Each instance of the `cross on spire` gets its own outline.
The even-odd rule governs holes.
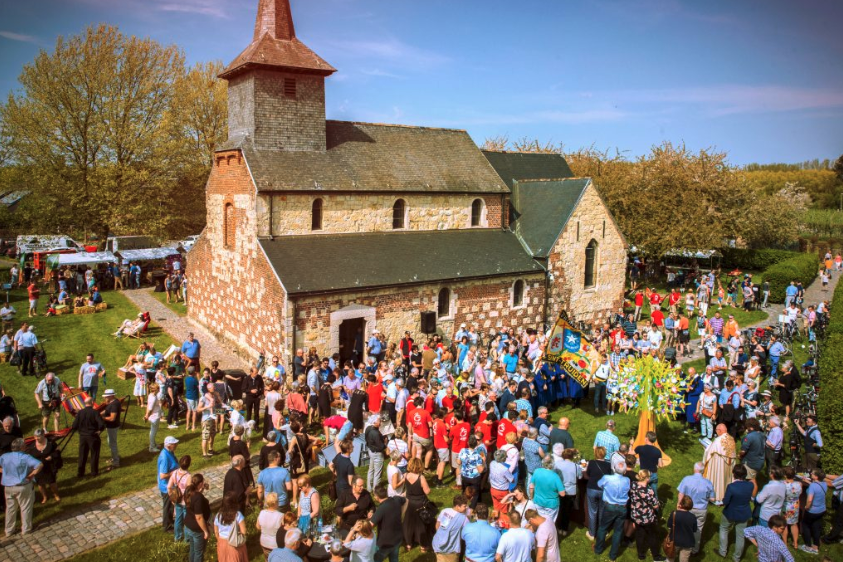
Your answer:
[[[295,30],[289,0],[259,0],[258,12],[257,15],[253,40],[258,41],[264,34],[269,33],[272,38],[276,39],[289,41],[295,38]]]

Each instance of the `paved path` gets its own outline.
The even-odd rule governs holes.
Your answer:
[[[3,539],[0,543],[0,562],[47,562],[63,560],[160,525],[162,521],[162,500],[158,488],[154,487],[104,502],[96,503],[40,524],[34,531],[25,536],[17,534],[12,539]],[[202,474],[211,487],[205,495],[211,503],[221,500],[224,477],[230,465],[226,463],[218,467],[203,470]],[[252,458],[252,466],[257,467],[258,455]]]
[[[201,344],[201,358],[208,363],[213,360],[219,361],[221,370],[242,369],[248,370],[250,363],[237,355],[233,349],[221,343],[204,328],[190,321],[187,317],[179,315],[157,299],[152,293],[152,288],[136,290],[127,290],[122,293],[142,311],[149,311],[154,322],[159,325],[177,342],[186,341],[188,333],[193,332]]]
[[[841,276],[840,274],[836,274],[830,280],[827,290],[823,290],[821,281],[818,276],[805,291],[804,302],[807,305],[812,305],[816,306],[821,300],[831,300],[834,289]],[[758,326],[765,326],[777,323],[777,317],[784,307],[782,304],[771,304],[768,308],[763,310],[769,314],[768,318],[756,323],[745,326],[741,326],[741,329],[750,328],[754,328]],[[690,357],[682,357],[678,358],[678,363],[682,364],[704,358],[704,352],[699,347],[699,338],[695,338],[691,340],[692,353]],[[692,332],[696,330],[692,326]]]

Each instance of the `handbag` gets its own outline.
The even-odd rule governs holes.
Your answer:
[[[328,483],[327,492],[329,497],[332,501],[336,501],[338,498],[338,494],[336,486],[336,479],[334,478]]]
[[[674,510],[673,518],[673,522],[671,534],[666,537],[663,542],[662,548],[666,557],[670,560],[675,559],[676,549],[674,540],[675,536],[676,518],[676,513]]]
[[[10,366],[16,367],[21,365],[22,361],[22,359],[19,351],[17,350],[16,350],[12,352],[9,362]]]
[[[232,523],[232,528],[227,539],[227,541],[231,547],[237,548],[240,546],[245,544],[246,540],[246,536],[242,533],[236,519]]]
[[[428,526],[433,524],[436,520],[438,511],[436,505],[428,499],[424,504],[417,509],[417,513],[422,523]]]

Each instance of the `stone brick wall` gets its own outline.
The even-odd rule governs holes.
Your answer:
[[[279,351],[284,347],[286,331],[284,321],[286,298],[284,291],[258,244],[254,234],[256,226],[255,197],[247,167],[239,151],[217,153],[207,185],[207,226],[190,253],[190,267],[188,273],[191,297],[188,308],[189,318],[204,326],[216,336],[235,345],[244,356],[255,358],[263,348],[270,353]],[[229,248],[224,242],[225,228],[234,228],[233,243]],[[227,204],[233,205],[233,215],[229,215],[229,225],[225,224],[224,209]]]
[[[229,137],[234,138],[247,134],[252,138],[256,149],[298,151],[324,151],[326,146],[324,77],[267,70],[253,70],[229,80],[228,90],[229,102]],[[285,80],[295,82],[295,97],[288,97],[285,92]]]
[[[336,341],[341,319],[367,318],[367,338],[375,327],[385,334],[391,342],[400,340],[405,330],[410,330],[417,342],[424,338],[420,331],[420,311],[438,311],[438,294],[443,286],[451,289],[451,316],[437,319],[437,332],[449,341],[463,321],[487,333],[489,329],[504,326],[536,326],[543,321],[544,275],[521,276],[470,281],[448,285],[430,285],[335,295],[317,296],[301,299],[296,303],[295,339],[297,347],[315,347],[323,354],[337,352]],[[517,278],[524,281],[525,291],[522,307],[512,307],[512,289]]]
[[[393,206],[399,198],[405,201],[406,230],[439,230],[471,228],[471,211],[476,195],[462,194],[405,194],[385,195],[381,193],[288,193],[284,194],[259,194],[257,206],[259,236],[269,236],[270,196],[273,218],[272,235],[314,234],[311,228],[312,205],[315,199],[322,198],[323,217],[321,233],[342,233],[388,231],[393,229]],[[490,195],[482,197],[485,205],[481,226],[500,229],[502,214],[502,197]]]
[[[554,278],[550,288],[550,318],[556,318],[563,304],[572,319],[587,321],[601,319],[622,305],[627,255],[623,239],[611,218],[609,212],[598,195],[595,187],[591,183],[584,193],[580,203],[564,229],[549,258],[549,268]],[[588,289],[584,288],[585,259],[585,249],[591,240],[595,240],[598,245],[596,260],[596,285]]]

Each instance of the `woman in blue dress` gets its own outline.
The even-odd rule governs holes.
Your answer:
[[[552,368],[554,375],[554,384],[556,395],[556,401],[557,405],[561,405],[569,396],[567,377],[559,366],[554,364]]]
[[[696,417],[697,404],[703,391],[703,385],[699,374],[695,372],[693,377],[688,384],[685,399],[686,404],[685,411],[686,431],[695,431],[699,426],[699,421]]]

